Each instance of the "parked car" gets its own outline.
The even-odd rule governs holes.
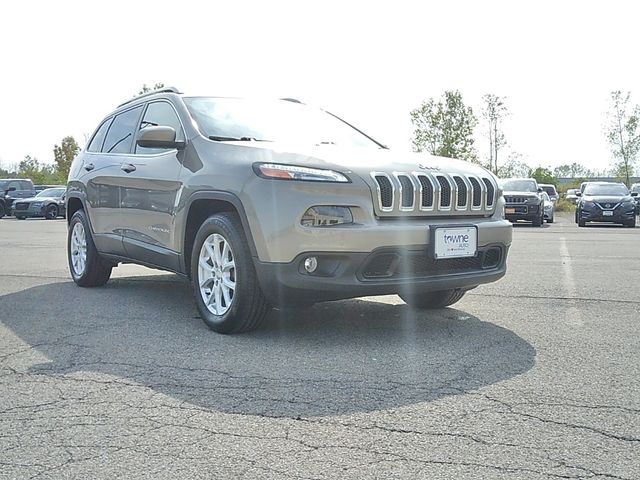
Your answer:
[[[634,199],[636,203],[636,215],[640,215],[640,183],[635,183],[630,187],[630,192],[631,194],[636,193],[636,195]]]
[[[552,184],[538,184],[538,185],[541,189],[547,193],[551,200],[551,201],[555,202],[558,200],[559,196],[555,186]]]
[[[316,302],[380,294],[399,294],[413,309],[442,308],[455,303],[471,288],[500,279],[505,274],[507,253],[512,239],[511,225],[503,219],[504,205],[494,175],[476,164],[422,154],[394,152],[332,114],[292,100],[256,100],[183,95],[171,88],[136,97],[106,116],[71,166],[67,194],[69,267],[72,278],[81,287],[105,285],[118,262],[132,262],[175,272],[190,279],[198,311],[206,324],[215,331],[225,333],[247,331],[257,327],[272,305],[310,305]]]
[[[50,220],[58,218],[60,216],[65,216],[65,201],[66,187],[56,187],[47,189],[40,192],[34,197],[25,199],[16,200],[12,207],[12,213],[18,219],[22,220],[32,217],[43,217]]]
[[[575,193],[579,190],[577,189],[568,189],[565,195],[565,199],[575,205],[577,202],[579,197]]]
[[[533,226],[542,226],[544,221],[544,206],[541,194],[542,190],[538,185],[536,180],[532,178],[511,178],[500,181],[505,201],[505,218],[514,223],[521,220],[531,222]]]
[[[541,193],[543,201],[543,205],[544,219],[549,223],[554,223],[555,203],[546,192],[546,191]]]
[[[32,197],[36,194],[32,181],[28,179],[0,179],[0,191],[3,195],[0,199],[0,218],[6,215],[10,215],[13,202],[17,199]]]
[[[34,190],[38,193],[44,190],[51,188],[55,188],[62,187],[59,185],[34,185]]]
[[[590,182],[585,188],[584,192],[579,195],[580,199],[577,205],[578,219],[578,226],[583,227],[589,222],[606,222],[622,224],[628,227],[635,227],[636,223],[636,217],[635,213],[636,205],[633,197],[638,195],[635,193],[631,194],[625,185],[621,183],[603,182]]]
[[[577,191],[576,194],[580,198],[583,194],[587,185],[595,182],[590,182],[586,181],[581,183],[579,191],[579,195]],[[578,223],[579,219],[578,220],[579,214],[579,210],[580,209],[576,208],[575,213],[575,223]],[[579,199],[576,203],[576,207],[578,205],[579,201]]]

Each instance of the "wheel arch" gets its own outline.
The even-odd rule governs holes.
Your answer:
[[[243,205],[239,198],[232,193],[216,191],[195,192],[189,199],[186,205],[182,233],[182,245],[181,266],[185,274],[190,278],[190,271],[191,257],[195,236],[200,226],[207,218],[218,213],[227,212],[233,212],[239,216],[252,257],[257,257],[257,250],[255,244]]]

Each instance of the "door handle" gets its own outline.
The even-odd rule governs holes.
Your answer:
[[[93,163],[89,163],[84,166],[84,168],[86,171],[90,171],[94,169],[95,168]]]
[[[136,169],[135,165],[129,164],[125,164],[121,166],[121,170],[125,171],[126,173],[130,173],[136,170]]]

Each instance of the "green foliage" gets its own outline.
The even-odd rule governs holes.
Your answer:
[[[575,205],[571,202],[567,200],[564,198],[559,198],[556,203],[555,207],[555,211],[558,212],[571,212],[575,211]]]
[[[558,181],[556,177],[555,177],[550,169],[538,166],[537,168],[529,170],[528,177],[535,178],[538,183],[547,184],[552,184],[556,186],[558,185]]]
[[[588,169],[582,165],[575,162],[571,164],[565,164],[554,168],[553,172],[553,176],[557,178],[587,178],[596,176],[595,172]]]
[[[157,83],[152,87],[148,86],[144,83],[142,89],[139,91],[137,95],[141,95],[149,92],[163,88],[165,87],[164,83],[159,82],[161,83]]]
[[[413,141],[414,149],[419,152],[426,151],[434,155],[460,159],[477,162],[477,154],[474,147],[473,130],[477,124],[477,120],[471,108],[465,106],[460,91],[446,91],[440,100],[436,101],[432,98],[425,102],[418,108],[410,112],[411,120],[415,128]]]
[[[498,167],[497,176],[501,178],[528,177],[531,167],[524,162],[521,154],[515,153],[511,153],[506,162]]]
[[[628,187],[630,178],[633,174],[640,150],[640,105],[630,106],[630,93],[623,94],[620,90],[611,92],[611,106],[609,112],[609,123],[606,132],[606,136],[612,150],[613,155],[616,160],[613,170],[614,175],[625,179]]]
[[[56,166],[56,170],[60,178],[65,180],[65,184],[68,176],[70,167],[73,160],[77,155],[80,149],[75,139],[71,136],[68,136],[63,138],[60,146],[56,145],[54,147],[54,159]]]
[[[17,178],[26,178],[31,179],[34,184],[62,184],[66,183],[66,178],[61,178],[54,165],[41,164],[37,159],[28,155],[18,164]]]
[[[498,154],[500,149],[506,145],[505,137],[500,126],[503,118],[508,115],[508,111],[504,102],[505,97],[501,97],[491,94],[484,94],[483,99],[484,105],[482,111],[482,117],[485,123],[484,127],[486,136],[489,140],[489,155],[487,160],[489,169],[497,174],[499,172],[498,161]]]

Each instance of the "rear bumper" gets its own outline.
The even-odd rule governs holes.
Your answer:
[[[425,249],[388,247],[377,249],[370,253],[362,252],[341,253],[331,252],[306,252],[299,255],[291,263],[280,263],[254,262],[262,290],[271,303],[278,306],[292,305],[365,296],[404,293],[420,293],[450,289],[468,290],[479,285],[496,281],[506,274],[506,262],[509,246],[500,243],[479,247],[478,256],[447,263],[432,259]],[[318,259],[318,267],[314,273],[307,273],[304,268],[304,260],[312,255]]]

